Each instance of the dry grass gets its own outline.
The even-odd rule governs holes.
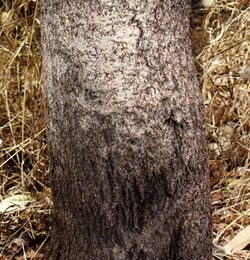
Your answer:
[[[0,259],[41,259],[44,246],[48,241],[48,237],[50,226],[50,212],[51,206],[48,170],[48,162],[45,137],[43,89],[41,74],[40,24],[38,18],[39,0],[0,0],[0,148],[0,200],[18,194],[24,194],[29,202],[25,204],[22,210],[0,214]],[[250,170],[249,166],[250,130],[250,27],[250,8],[247,0],[218,0],[210,10],[196,9],[193,18],[195,29],[192,33],[196,56],[199,75],[203,84],[203,91],[207,115],[210,158],[213,214],[213,230],[214,240],[216,244],[224,245],[244,227],[250,224]],[[246,250],[239,254],[226,259],[250,259],[250,252]],[[217,259],[223,259],[218,254]]]
[[[32,255],[32,250],[36,251],[39,247],[46,240],[49,229],[49,216],[51,203],[48,176],[48,162],[46,148],[44,118],[43,88],[41,77],[41,69],[40,24],[38,18],[39,2],[35,1],[19,0],[1,0],[0,5],[0,94],[0,137],[1,141],[0,168],[0,185],[1,199],[8,197],[15,194],[27,194],[32,200],[25,208],[25,210],[0,215],[0,256],[2,255],[4,259],[19,259],[17,252],[20,251],[20,255],[28,254]]]
[[[249,73],[250,63],[250,8],[248,0],[228,1],[221,0],[216,2],[212,8],[206,12],[202,22],[201,29],[197,28],[193,40],[197,40],[197,34],[202,35],[205,42],[203,46],[199,46],[199,52],[197,56],[197,61],[203,85],[203,92],[207,117],[210,159],[213,214],[213,227],[214,243],[223,245],[230,240],[244,227],[250,224],[250,170],[249,166],[250,150],[250,77]],[[250,259],[250,251],[245,251],[238,255],[227,259]]]

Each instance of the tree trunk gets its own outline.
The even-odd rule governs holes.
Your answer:
[[[190,0],[110,0],[82,1],[43,0],[41,16],[43,25],[42,36],[44,59],[44,74],[47,112],[48,140],[50,152],[53,199],[54,224],[50,246],[46,259],[56,260],[109,259],[181,259],[194,260],[211,259],[211,220],[209,196],[209,181],[202,101],[192,58],[192,50],[189,35]]]

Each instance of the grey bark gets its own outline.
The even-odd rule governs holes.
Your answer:
[[[211,259],[211,219],[209,195],[209,180],[202,100],[195,72],[189,35],[189,17],[190,1],[186,0],[121,0],[71,1],[43,0],[41,9],[44,76],[46,99],[46,113],[50,154],[53,198],[54,225],[49,250],[46,259],[174,259]]]

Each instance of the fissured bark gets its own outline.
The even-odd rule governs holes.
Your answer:
[[[178,259],[194,260],[211,259],[211,220],[209,194],[209,181],[202,99],[195,72],[189,35],[190,0],[123,0],[70,1],[52,0],[43,0],[41,10],[44,75],[46,98],[46,113],[51,164],[54,224],[50,245],[46,259],[52,260],[111,259]]]

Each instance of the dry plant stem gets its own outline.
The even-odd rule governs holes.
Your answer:
[[[22,107],[23,111],[22,118],[22,143],[24,142],[25,138],[25,116],[26,106],[25,108],[26,100],[26,93],[28,87],[26,83],[24,86],[23,101]],[[29,49],[30,51],[33,38],[34,28],[35,24],[35,20],[37,11],[38,1],[36,1],[36,5],[35,7],[33,19],[31,28],[30,29],[30,36],[28,44],[28,51]],[[24,184],[25,179],[25,175],[23,167],[24,161],[25,151],[23,148],[22,153],[22,161],[20,167],[21,165],[21,173],[22,185],[23,189],[25,186],[25,182]],[[29,70],[31,53],[28,53],[28,58],[26,68],[27,73]]]

